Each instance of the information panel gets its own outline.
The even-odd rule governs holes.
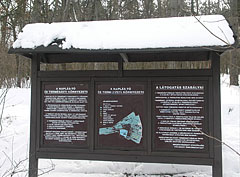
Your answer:
[[[145,118],[144,109],[144,102],[145,88],[144,84],[139,84],[127,83],[125,82],[120,84],[98,84],[96,94],[96,113],[98,141],[98,147],[143,147],[143,135],[144,125],[143,121]]]
[[[88,84],[84,83],[44,83],[43,86],[43,120],[43,144],[57,144],[61,145],[65,144],[82,145],[87,145],[87,137],[88,103]]]
[[[207,146],[206,137],[200,132],[204,130],[205,124],[205,120],[206,88],[206,84],[194,83],[190,84],[178,83],[176,84],[172,83],[158,83],[154,85],[154,122],[155,126],[154,133],[155,140],[154,143],[155,149],[159,150],[163,149],[172,150],[206,150]]]

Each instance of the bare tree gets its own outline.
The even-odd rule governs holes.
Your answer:
[[[199,15],[199,0],[196,0],[196,13],[194,14]]]
[[[29,20],[33,23],[42,22],[42,13],[41,11],[43,4],[42,0],[34,0],[33,3],[32,11],[31,20]]]
[[[191,0],[191,13],[194,14],[195,14],[194,7],[194,0]]]
[[[171,15],[173,17],[179,16],[178,15],[179,10],[178,7],[178,0],[170,0]]]
[[[0,98],[0,134],[1,134],[3,127],[2,126],[2,122],[3,116],[5,105],[6,98],[9,88],[3,88],[5,89],[1,89]]]
[[[234,49],[230,52],[232,53],[230,69],[230,85],[239,85],[238,75],[239,73],[238,62],[239,59],[237,53],[237,49]],[[230,3],[231,9],[231,15],[232,13],[230,20],[231,18],[231,22],[233,30],[235,34],[238,34],[239,23],[238,22],[238,8],[237,10],[238,5],[238,1],[236,0],[231,0],[231,5]],[[238,43],[238,36],[236,39],[236,43]]]
[[[142,2],[143,6],[142,4],[143,10],[143,18],[150,18],[154,16],[155,7],[154,5],[154,1],[152,0],[143,0]]]

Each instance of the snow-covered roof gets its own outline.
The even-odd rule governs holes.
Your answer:
[[[145,19],[123,20],[99,21],[79,22],[45,23],[28,24],[24,27],[22,32],[18,36],[17,40],[13,43],[13,48],[34,49],[37,47],[42,46],[47,47],[51,45],[59,45],[54,42],[59,39],[63,39],[63,43],[58,46],[63,49],[68,49],[72,48],[77,49],[103,50],[126,49],[143,49],[166,48],[173,48],[211,46],[225,46],[234,44],[234,39],[232,30],[231,30],[227,21],[222,15],[207,15],[209,16],[163,18]]]

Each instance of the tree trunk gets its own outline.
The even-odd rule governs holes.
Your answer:
[[[221,11],[220,4],[220,0],[218,0],[218,10],[217,10],[219,14]]]
[[[191,0],[191,14],[195,15],[194,8],[194,0]]]
[[[238,60],[237,49],[235,49],[231,51],[231,58],[230,75],[230,85],[239,85],[238,80]],[[231,24],[233,28],[234,33],[237,34],[238,34],[238,26],[239,28],[238,19],[238,4],[237,0],[231,0],[231,11],[232,15],[231,20]],[[237,37],[237,43],[239,42]]]
[[[41,10],[40,10],[42,6],[42,1],[40,0],[34,0],[33,5],[33,9],[31,17],[31,22],[33,23],[37,23],[42,22],[41,19]]]
[[[199,2],[200,1],[196,0],[196,15],[199,15]]]
[[[238,22],[238,47],[239,47],[240,33],[240,2],[237,2],[237,8]]]
[[[237,49],[233,49],[231,52],[231,59],[230,74],[230,85],[234,85],[238,86],[239,85],[238,74],[238,64],[237,66],[238,60]]]
[[[16,71],[17,69],[16,78],[16,86],[20,88],[21,88],[21,76],[20,76],[22,72],[21,67],[20,57],[17,55],[15,55],[16,63]],[[17,38],[16,30],[14,26],[13,31],[13,37],[15,41]]]
[[[170,3],[171,13],[171,17],[177,17],[178,15],[178,0],[171,0]]]
[[[0,10],[4,12],[0,12],[4,14],[0,16],[1,18],[0,24],[1,30],[1,35],[0,33],[1,39],[1,45],[6,46],[8,45],[6,45],[7,43],[7,25],[8,21],[9,7],[9,3],[6,4],[6,5],[3,3],[1,3]]]
[[[157,8],[158,11],[158,17],[163,17],[162,12],[162,1],[160,0],[156,1],[158,2],[158,7],[157,5],[158,9]]]
[[[15,85],[19,88],[21,88],[21,79],[22,81],[21,72],[21,62],[18,55],[14,56],[16,57],[16,65],[17,69],[16,84],[18,85]]]
[[[63,2],[63,7],[62,5],[63,10],[62,19],[61,21],[63,22],[70,21],[69,16],[69,10],[70,4],[70,0],[66,0],[64,1]]]
[[[212,0],[208,0],[208,15],[210,15],[211,10],[210,12],[211,8],[210,5],[211,7],[211,2],[210,1]]]

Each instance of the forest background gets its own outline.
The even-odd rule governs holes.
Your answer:
[[[26,24],[42,22],[44,23],[59,22],[75,22],[86,21],[107,20],[130,19],[157,18],[165,17],[192,16],[216,14],[222,14],[229,22],[235,34],[237,43],[234,47],[221,55],[221,73],[230,74],[230,85],[239,85],[238,76],[240,73],[240,53],[238,39],[239,41],[240,24],[239,26],[240,16],[240,2],[237,0],[0,0],[0,83],[0,87],[28,87],[30,78],[31,67],[30,60],[22,56],[16,55],[9,55],[8,50],[16,39],[18,34]],[[172,69],[176,68],[181,69],[202,68],[210,67],[210,62],[188,62],[182,63],[170,62],[150,63],[129,64],[124,67],[128,68],[149,69],[149,68]],[[78,63],[76,64],[41,64],[41,70],[87,70],[112,69],[116,66],[112,63],[99,64],[95,63]]]

